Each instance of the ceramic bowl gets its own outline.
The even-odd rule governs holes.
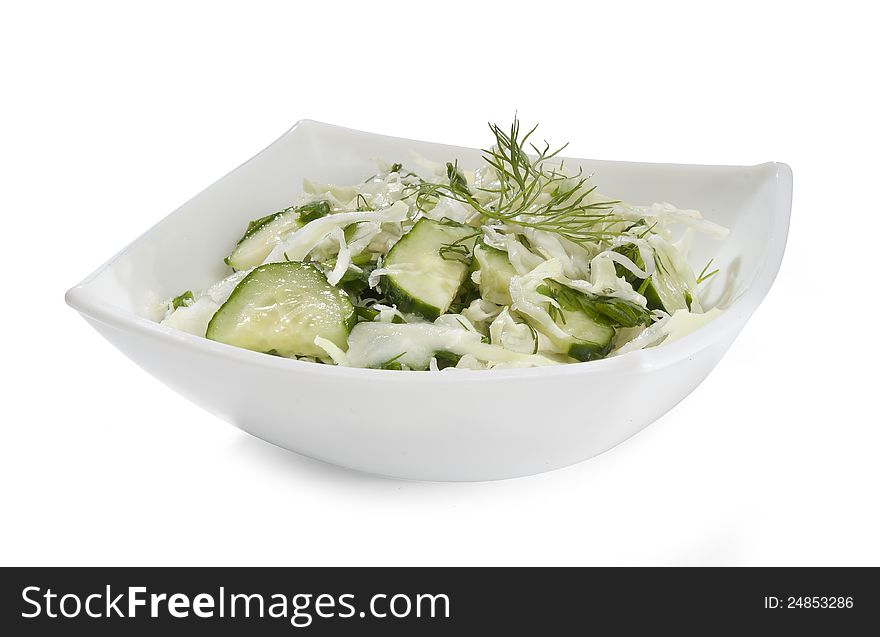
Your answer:
[[[698,271],[712,255],[722,272],[704,285],[709,304],[728,308],[719,318],[690,335],[668,345],[598,361],[545,368],[434,373],[342,368],[279,358],[225,345],[159,325],[151,307],[183,290],[204,288],[226,274],[222,260],[249,220],[290,205],[300,194],[302,178],[342,184],[356,183],[375,171],[374,157],[405,161],[412,150],[436,162],[457,158],[464,167],[476,167],[481,157],[478,150],[377,135],[311,121],[301,121],[273,144],[174,211],[68,292],[66,299],[103,336],[144,369],[194,403],[251,434],[292,451],[357,470],[401,478],[458,481],[497,479],[538,473],[582,461],[611,448],[650,424],[690,393],[712,370],[770,289],[783,257],[791,208],[792,174],[786,164],[768,163],[750,167],[657,164],[567,159],[568,165],[583,165],[602,192],[640,205],[663,201],[701,210],[706,217],[731,229],[726,241],[698,237],[689,258]]]

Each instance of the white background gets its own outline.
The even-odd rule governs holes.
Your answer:
[[[678,3],[446,2],[191,3],[9,3],[0,15],[2,211],[4,241],[2,441],[0,445],[0,564],[260,564],[265,565],[424,564],[880,564],[877,302],[878,124],[876,22],[851,3]],[[795,171],[795,196],[788,250],[774,289],[709,379],[678,407],[630,441],[582,465],[531,478],[480,484],[406,483],[348,472],[271,447],[202,412],[129,363],[63,303],[63,292],[161,217],[306,117],[388,134],[473,146],[487,144],[486,120],[508,122],[517,108],[524,121],[538,121],[550,141],[569,141],[572,156],[668,162],[743,164],[785,160]]]

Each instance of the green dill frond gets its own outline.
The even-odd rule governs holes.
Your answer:
[[[707,272],[711,266],[714,261],[714,258],[710,259],[699,275],[696,278],[696,283],[700,284],[717,274],[720,270],[717,268],[711,272]]]
[[[408,196],[415,195],[417,207],[422,210],[430,209],[441,196],[472,206],[485,220],[492,220],[556,234],[579,245],[606,243],[623,232],[621,225],[626,221],[612,212],[617,200],[590,201],[596,187],[588,184],[590,177],[580,169],[573,175],[566,174],[561,163],[555,159],[567,145],[552,150],[547,141],[540,147],[530,141],[538,126],[522,133],[518,119],[514,119],[509,132],[494,124],[489,125],[496,142],[491,148],[483,150],[483,159],[494,169],[498,186],[479,189],[480,197],[472,192],[456,161],[447,163],[447,183],[423,182],[409,186]]]
[[[445,260],[457,260],[465,263],[469,263],[472,256],[472,248],[468,246],[466,242],[482,235],[482,231],[477,231],[455,241],[441,246],[438,251],[441,258]]]

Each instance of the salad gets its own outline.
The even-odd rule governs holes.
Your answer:
[[[204,291],[187,291],[167,301],[162,324],[223,343],[273,355],[326,364],[397,370],[485,369],[553,365],[596,360],[674,341],[717,317],[721,309],[703,310],[699,284],[719,272],[709,264],[697,275],[687,263],[688,245],[697,231],[722,240],[728,230],[703,218],[698,211],[661,203],[634,205],[602,195],[582,169],[571,169],[547,143],[533,144],[535,128],[525,131],[516,119],[508,130],[490,124],[495,143],[483,152],[484,165],[472,171],[462,169],[454,158],[443,166],[414,155],[409,164],[379,162],[378,173],[357,185],[332,185],[305,180],[300,203],[251,221],[224,261],[232,273]]]

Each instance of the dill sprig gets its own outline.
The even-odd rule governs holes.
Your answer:
[[[493,124],[489,125],[495,139],[493,148],[483,150],[483,158],[494,170],[497,177],[497,187],[478,189],[472,192],[457,162],[447,162],[447,183],[422,182],[409,187],[420,209],[427,209],[434,205],[439,197],[446,197],[470,206],[486,219],[557,234],[579,245],[605,243],[622,232],[619,225],[624,219],[613,214],[613,208],[619,201],[591,201],[590,197],[597,187],[588,184],[590,177],[580,169],[573,175],[566,175],[563,162],[554,160],[567,144],[552,151],[547,141],[540,147],[530,141],[538,126],[524,133],[517,118],[508,132]]]
[[[717,268],[711,271],[712,272],[707,272],[711,266],[714,261],[714,258],[710,259],[699,275],[696,278],[696,283],[700,284],[717,274],[720,270]]]
[[[440,257],[445,260],[457,260],[469,265],[473,252],[473,239],[481,235],[482,231],[477,231],[461,238],[453,242],[442,245],[438,251]],[[472,243],[468,244],[469,240]]]

